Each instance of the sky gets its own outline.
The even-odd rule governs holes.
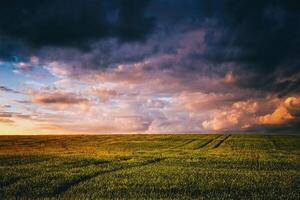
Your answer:
[[[248,1],[226,0],[51,0],[12,0],[0,2],[0,134],[114,134],[137,133],[224,133],[228,132],[245,133],[300,133],[300,2],[296,0],[256,0]]]

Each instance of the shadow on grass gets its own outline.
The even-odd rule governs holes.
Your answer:
[[[153,159],[140,164],[136,164],[131,166],[124,166],[117,168],[109,170],[97,172],[92,174],[87,175],[78,177],[78,178],[72,180],[61,185],[57,188],[56,188],[51,196],[56,196],[56,197],[60,195],[68,190],[72,187],[81,183],[89,180],[98,176],[105,174],[116,172],[121,170],[132,169],[130,168],[140,167],[148,165],[157,163],[165,159],[166,158],[155,158],[157,159]]]

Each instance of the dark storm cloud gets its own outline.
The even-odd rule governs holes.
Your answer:
[[[218,19],[217,28],[208,33],[206,40],[208,47],[205,57],[213,63],[233,63],[237,66],[233,69],[238,73],[247,74],[238,83],[241,87],[245,87],[268,90],[275,90],[279,88],[283,89],[285,93],[299,90],[299,86],[294,85],[300,79],[283,83],[277,84],[278,78],[286,78],[300,72],[300,60],[298,55],[300,51],[300,2],[295,0],[279,1],[274,0],[254,1],[240,1],[228,0],[223,2],[223,12]]]
[[[127,41],[143,39],[147,33],[151,31],[152,27],[152,19],[146,17],[145,13],[149,0],[111,0],[107,1],[97,0],[31,0],[12,0],[10,1],[0,1],[0,32],[3,37],[8,37],[17,40],[19,39],[24,42],[37,47],[46,45],[65,46],[78,46],[82,45],[86,42],[106,37],[116,37]],[[13,47],[13,43],[7,43],[8,49]]]
[[[150,7],[158,20],[156,21],[172,24],[181,23],[186,25],[190,29],[200,29],[205,30],[205,51],[200,53],[195,52],[190,55],[185,62],[190,63],[183,65],[184,70],[196,73],[202,70],[202,66],[198,64],[200,60],[206,62],[214,68],[219,68],[225,64],[230,64],[234,74],[238,74],[239,78],[235,81],[239,87],[246,88],[251,88],[260,90],[278,92],[280,96],[299,92],[300,88],[299,84],[300,78],[295,76],[292,80],[286,80],[300,72],[300,61],[299,57],[300,47],[300,2],[296,0],[288,0],[284,1],[276,0],[259,0],[247,1],[225,0],[202,1],[198,0],[177,1],[153,0]]]
[[[265,72],[270,72],[278,65],[287,60],[290,62],[294,60],[298,60],[297,53],[300,49],[299,45],[300,23],[300,5],[299,1],[290,0],[284,1],[265,0],[263,1],[245,1],[239,2],[231,0],[226,0],[224,6],[224,17],[221,21],[224,26],[224,32],[221,38],[221,42],[219,46],[222,44],[227,48],[232,48],[232,52],[229,51],[228,54],[224,54],[224,57],[219,59],[226,59],[248,63],[250,63],[257,66],[258,70]]]
[[[202,70],[202,66],[198,64],[199,60],[207,62],[213,68],[219,68],[227,64],[232,66],[231,69],[233,73],[239,75],[236,81],[236,85],[243,88],[249,88],[266,91],[271,91],[277,93],[281,96],[299,92],[300,88],[299,84],[300,78],[295,76],[292,80],[286,80],[300,72],[300,61],[299,57],[300,47],[300,2],[296,0],[288,0],[284,1],[276,0],[255,0],[251,1],[219,0],[207,1],[195,0],[179,1],[154,0],[150,7],[156,15],[157,21],[170,25],[178,23],[185,24],[187,30],[198,29],[205,30],[205,43],[206,48],[204,52],[190,54],[186,61],[189,65],[183,65],[184,70],[196,73]],[[219,73],[224,75],[226,71]]]
[[[197,61],[204,60],[214,68],[227,64],[231,64],[233,73],[240,76],[235,83],[240,87],[267,91],[278,92],[280,96],[299,92],[300,88],[299,84],[300,78],[295,76],[293,80],[286,80],[286,79],[300,72],[300,61],[299,57],[300,47],[300,2],[296,0],[288,0],[284,1],[276,0],[255,0],[251,1],[219,0],[207,1],[195,0],[179,1],[154,0],[150,7],[156,15],[157,21],[171,24],[180,23],[184,24],[190,29],[200,29],[205,30],[205,42],[206,48],[204,52],[191,54],[187,61],[190,65],[183,65],[186,70],[196,73],[202,70]]]

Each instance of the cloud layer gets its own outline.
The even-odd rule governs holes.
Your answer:
[[[2,114],[0,121],[7,124],[30,123],[32,131],[50,132],[111,133],[138,132],[152,133],[161,132],[174,132],[273,131],[286,130],[296,133],[299,129],[300,61],[298,55],[300,51],[300,3],[295,0],[278,1],[268,0],[240,1],[230,0],[175,0],[123,1],[119,0],[107,1],[94,0],[88,1],[78,0],[30,1],[13,0],[0,3],[0,63],[3,67],[0,90],[1,99],[0,104],[9,105],[0,107]],[[15,114],[5,118],[4,113],[18,113],[30,117],[25,119]]]

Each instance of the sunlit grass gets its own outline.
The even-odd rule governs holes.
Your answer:
[[[102,136],[0,136],[0,199],[13,199],[17,198],[32,199],[45,199],[49,198],[70,199],[190,199],[300,199],[300,136],[258,135],[104,135]]]

